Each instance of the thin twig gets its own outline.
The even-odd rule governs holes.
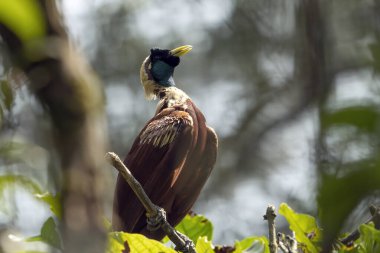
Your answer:
[[[112,166],[118,170],[134,192],[146,210],[149,216],[153,216],[157,215],[157,206],[153,204],[149,197],[148,197],[140,183],[133,176],[130,171],[116,154],[112,152],[108,152],[106,155],[106,159]],[[166,218],[161,225],[161,229],[164,231],[171,241],[175,244],[177,249],[184,249],[188,251],[186,252],[192,253],[196,253],[195,249],[191,246],[187,249],[188,245],[186,245],[185,241],[179,235],[175,229],[168,223]]]
[[[286,245],[281,241],[279,241],[278,244],[279,249],[284,253],[289,253],[289,251]]]
[[[295,253],[298,252],[298,244],[296,239],[296,235],[294,231],[292,231],[292,236],[289,236],[289,248],[291,253]]]
[[[276,217],[275,208],[273,205],[269,205],[267,208],[266,213],[264,216],[264,220],[267,220],[268,222],[269,236],[269,245],[270,253],[277,253],[278,249],[277,241],[276,239],[276,235],[275,222],[274,222]]]
[[[298,248],[297,242],[295,238],[295,233],[296,232],[292,231],[292,235],[286,235],[282,233],[278,233],[277,236],[277,240],[278,248],[284,253],[297,253],[298,251],[297,246]]]
[[[373,205],[372,204],[369,208],[372,216],[368,221],[363,224],[367,224],[371,222],[374,222],[376,228],[379,229],[380,229],[380,207],[377,207]],[[360,237],[360,234],[359,229],[357,229],[354,231],[346,237],[340,240],[340,242],[347,246],[351,244]]]

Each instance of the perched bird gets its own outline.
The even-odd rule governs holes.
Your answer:
[[[149,100],[158,98],[159,102],[154,116],[145,125],[134,142],[124,162],[136,179],[140,182],[147,194],[155,205],[162,207],[166,212],[168,222],[173,226],[177,225],[190,210],[200,193],[215,163],[218,143],[217,137],[213,129],[207,126],[204,116],[185,92],[175,87],[173,76],[175,67],[179,65],[180,57],[188,53],[193,47],[186,45],[171,50],[151,49],[150,54],[143,62],[140,72],[141,83],[145,92],[145,97]],[[112,224],[114,230],[135,233],[140,233],[152,239],[161,240],[164,236],[163,230],[149,231],[147,228],[146,211],[122,176],[118,175],[114,200]]]

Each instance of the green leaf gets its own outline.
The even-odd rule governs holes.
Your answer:
[[[6,175],[0,175],[0,211],[4,213],[9,213],[9,214],[13,213],[12,209],[12,205],[8,202],[4,200],[4,193],[5,189],[15,190],[15,186],[19,186],[23,188],[32,194],[41,192],[41,189],[39,185],[31,179],[27,177],[20,175],[4,174]]]
[[[209,240],[211,241],[213,236],[213,226],[211,222],[205,217],[201,215],[189,215],[189,214],[185,216],[185,218],[174,228],[178,231],[183,234],[184,234],[190,238],[194,243],[197,242],[198,238],[202,236],[204,236]]]
[[[158,253],[156,252],[165,253],[176,253],[176,251],[172,249],[167,247],[158,241],[149,239],[142,235],[138,234],[133,234],[121,232],[110,232],[109,237],[106,253],[118,253],[122,252],[125,248],[125,243],[126,241],[131,253],[138,253],[142,252],[147,253]]]
[[[333,112],[327,113],[323,116],[322,127],[326,128],[330,127],[334,125],[341,125],[354,126],[362,131],[371,133],[375,132],[378,128],[379,124],[378,120],[380,116],[379,109],[378,111],[378,106],[368,105],[364,105],[362,106],[357,106],[349,107]]]
[[[25,240],[29,242],[38,241],[44,242],[58,249],[62,249],[61,244],[62,246],[60,234],[57,229],[56,224],[53,218],[51,217],[46,220],[41,229],[40,235],[31,237]]]
[[[361,163],[361,168],[358,170],[352,171],[340,177],[329,175],[323,175],[321,178],[317,201],[320,211],[320,216],[321,224],[324,229],[324,239],[325,243],[329,244],[333,243],[343,224],[357,204],[365,197],[379,189],[380,181],[380,161],[371,160],[366,163]],[[344,168],[344,164],[341,166]]]
[[[240,241],[235,242],[235,249],[234,253],[269,253],[269,243],[268,239],[264,236],[260,236],[262,237],[248,237]]]
[[[373,223],[369,224],[362,224],[359,228],[360,234],[360,238],[356,242],[360,245],[359,246],[363,251],[361,252],[365,253],[380,252],[380,230],[378,230],[374,227]]]
[[[35,197],[40,200],[41,200],[49,205],[51,211],[60,219],[62,218],[61,206],[60,197],[59,195],[55,195],[55,196],[47,192],[43,194],[35,194]]]
[[[48,192],[42,193],[42,189],[41,189],[40,185],[30,178],[26,177],[22,175],[16,175],[9,174],[5,175],[0,175],[0,202],[2,199],[2,193],[7,186],[11,186],[17,185],[22,187],[32,194],[33,196],[49,205],[50,209],[58,218],[62,218],[61,209],[61,205],[59,195],[54,196]]]
[[[10,174],[6,175],[1,175],[0,178],[0,199],[2,194],[2,193],[6,186],[13,185],[17,184],[23,187],[29,191],[30,192],[36,194],[41,194],[42,192],[41,187],[35,182],[31,179],[22,175],[14,175]]]
[[[279,214],[285,217],[289,224],[290,229],[295,232],[296,236],[296,240],[300,243],[305,244],[307,252],[315,253],[319,253],[319,248],[318,243],[321,237],[321,231],[318,227],[315,218],[309,215],[295,213],[286,203],[280,203]]]
[[[11,30],[24,42],[30,40],[43,36],[45,33],[46,25],[44,21],[42,13],[38,1],[34,0],[0,0],[0,22],[6,26]]]
[[[120,232],[112,232],[108,234],[108,243],[106,251],[106,253],[118,253],[122,252],[125,248],[124,243],[126,240],[126,236],[122,235],[126,233]]]
[[[212,253],[214,252],[212,242],[208,240],[206,236],[205,236],[198,238],[196,245],[196,252],[199,253]]]

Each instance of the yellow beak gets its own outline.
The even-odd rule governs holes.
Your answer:
[[[192,50],[192,46],[190,45],[183,45],[185,46],[181,46],[171,50],[170,53],[171,55],[179,57],[184,55],[188,53],[188,52]]]

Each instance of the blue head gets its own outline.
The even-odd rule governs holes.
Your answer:
[[[150,70],[152,77],[156,83],[162,86],[167,87],[174,86],[175,84],[173,79],[173,75],[175,67],[179,65],[180,61],[180,56],[184,55],[189,52],[193,48],[187,45],[176,48],[172,50],[160,49],[157,48],[151,49],[151,53],[149,57],[151,64],[151,68]]]
[[[166,87],[174,86],[175,84],[173,79],[173,75],[175,67],[179,65],[180,61],[179,57],[171,55],[169,50],[163,50],[156,48],[152,49],[151,50],[150,58],[151,62],[151,74],[154,80],[160,85]]]

